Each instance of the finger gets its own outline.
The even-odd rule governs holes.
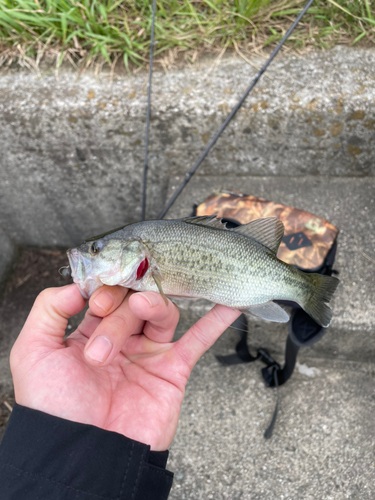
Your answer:
[[[104,285],[94,292],[89,301],[89,306],[94,315],[104,317],[110,314],[119,307],[125,298],[128,292],[128,289],[120,286],[110,286]]]
[[[97,327],[98,327],[102,320],[102,318],[94,315],[89,308],[86,312],[85,316],[81,323],[77,328],[65,341],[66,346],[71,345],[71,341],[78,340],[83,341],[84,339],[84,344],[86,344],[88,339],[89,339]]]
[[[162,344],[158,342],[153,341],[143,334],[136,335],[131,335],[123,347],[121,351],[131,362],[139,358],[145,361],[150,357],[161,353],[171,349],[173,347],[173,343],[167,342]]]
[[[88,363],[95,366],[104,366],[110,364],[119,353],[129,337],[134,334],[142,331],[144,321],[136,316],[129,308],[129,295],[116,310],[111,314],[103,318],[102,320],[91,336],[85,347],[85,358]]]
[[[179,319],[179,308],[168,299],[168,305],[166,305],[163,298],[159,293],[153,292],[144,292],[142,293],[136,293],[131,296],[129,300],[129,304],[130,308],[136,316],[146,321],[143,332],[150,340],[163,343],[172,341]]]
[[[179,355],[191,370],[199,359],[215,342],[220,336],[242,313],[222,305],[215,305],[211,310],[188,330],[174,345]]]
[[[90,338],[93,333],[102,321],[104,319],[95,315],[94,315],[90,309],[88,309],[83,320],[76,330],[76,332],[78,332],[82,335],[88,339]]]
[[[41,343],[54,343],[59,345],[63,345],[63,339],[69,318],[82,311],[86,303],[79,291],[77,285],[73,284],[58,288],[51,288],[43,290],[37,297],[19,337],[20,343],[24,340],[40,342]]]

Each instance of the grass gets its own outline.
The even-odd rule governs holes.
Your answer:
[[[75,66],[85,67],[94,62],[106,62],[112,66],[122,59],[126,67],[146,65],[150,46],[150,39],[152,0],[0,0],[0,65],[9,65],[16,61],[27,66],[37,67],[42,60],[52,60],[58,67],[65,59]],[[222,53],[228,49],[234,50],[244,57],[276,45],[307,0],[157,0],[157,13],[155,30],[156,44],[156,61],[166,67],[182,57],[186,61],[194,62],[203,52]],[[316,0],[288,43],[289,48],[304,50],[309,47],[329,48],[336,44],[373,44],[375,40],[375,11],[371,0]]]

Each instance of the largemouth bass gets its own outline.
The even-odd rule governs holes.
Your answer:
[[[318,274],[304,273],[278,259],[276,254],[284,233],[284,226],[278,218],[259,219],[233,229],[227,229],[221,221],[213,216],[171,220],[158,220],[135,223],[86,241],[76,248],[69,249],[67,253],[73,279],[78,285],[84,298],[89,298],[96,289],[103,285],[120,285],[138,291],[158,291],[164,296],[184,298],[201,298],[244,311],[269,321],[286,322],[290,316],[272,300],[285,300],[297,302],[317,323],[324,327],[330,326],[332,314],[327,304],[338,286],[339,279]]]

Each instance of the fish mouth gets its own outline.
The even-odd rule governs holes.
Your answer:
[[[88,300],[94,292],[97,289],[102,286],[102,282],[97,278],[90,277],[91,265],[90,260],[84,257],[76,248],[72,248],[67,251],[67,255],[71,271],[71,276],[73,279],[74,283],[76,283],[79,289],[81,294],[85,300]]]

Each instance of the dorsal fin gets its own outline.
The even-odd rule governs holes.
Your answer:
[[[245,225],[240,226],[234,229],[233,230],[257,241],[268,248],[276,254],[284,234],[284,225],[277,217],[270,217],[269,218],[257,219]]]
[[[199,216],[187,218],[182,219],[183,221],[184,222],[192,224],[204,226],[213,227],[220,229],[226,229],[226,223],[223,223],[221,219],[217,218],[214,214],[209,216]]]
[[[245,236],[252,238],[268,248],[276,254],[284,234],[284,225],[277,217],[270,217],[268,218],[258,219],[246,224],[230,230],[231,231],[235,231]],[[214,215],[208,216],[199,216],[181,219],[187,223],[220,229],[228,230],[225,223]]]

